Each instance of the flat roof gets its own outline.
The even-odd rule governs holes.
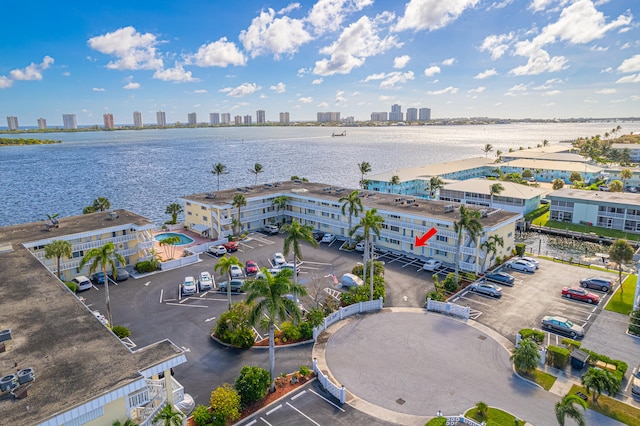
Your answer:
[[[615,143],[610,146],[614,149],[622,149],[639,150],[640,148],[640,144],[636,143]]]
[[[270,184],[242,188],[247,192],[241,192],[237,189],[226,190],[214,192],[194,194],[182,197],[183,200],[195,202],[205,205],[226,208],[230,206],[236,194],[243,193],[246,198],[259,197],[270,197],[282,195],[294,195],[340,204],[339,198],[347,195],[355,189],[351,188],[344,188],[320,183],[283,181],[277,186]],[[452,222],[459,219],[459,213],[457,209],[453,212],[445,213],[444,206],[456,203],[417,198],[409,195],[401,195],[382,193],[374,191],[361,191],[363,206],[380,210],[436,219],[446,222]],[[497,209],[481,208],[474,208],[478,210],[487,210],[489,214],[480,220],[484,226],[492,227],[498,224],[518,217],[520,214]],[[402,203],[400,199],[417,201],[410,204]],[[211,194],[216,194],[215,198],[211,198]],[[467,207],[474,209],[473,205]]]
[[[462,181],[454,181],[445,185],[444,189],[459,191],[476,193],[486,195],[490,195],[490,186],[499,182],[505,189],[497,196],[524,199],[530,199],[539,196],[547,192],[545,190],[531,186],[511,182],[474,178]]]
[[[62,282],[43,265],[21,244],[50,236],[61,236],[70,232],[79,232],[136,220],[138,224],[152,223],[140,216],[118,209],[119,219],[105,220],[109,213],[98,213],[60,219],[60,227],[49,232],[44,231],[42,222],[21,224],[0,228],[0,245],[11,248],[0,250],[0,311],[2,315],[0,329],[11,329],[10,350],[0,354],[0,377],[31,367],[36,378],[24,399],[0,399],[0,416],[3,424],[37,424],[142,378],[139,371],[152,367],[182,354],[181,349],[167,341],[132,352],[121,343]]]
[[[501,156],[504,158],[508,157],[511,158],[541,158],[547,156],[553,155],[557,155],[563,153],[569,153],[572,148],[572,145],[549,145],[545,147],[539,147],[528,149],[516,150],[509,152],[503,152]]]
[[[532,170],[537,169],[548,170],[575,171],[583,173],[598,173],[604,170],[606,167],[592,165],[584,162],[561,161],[534,159],[518,159],[502,163],[500,166],[515,167]]]
[[[547,195],[548,198],[561,198],[576,199],[589,202],[600,202],[621,204],[628,205],[636,205],[640,210],[640,194],[636,193],[609,192],[603,191],[594,191],[569,188],[563,188]]]
[[[434,176],[441,176],[445,174],[472,169],[489,165],[496,163],[494,158],[478,157],[474,158],[462,159],[449,162],[425,165],[386,172],[365,177],[369,180],[378,181],[389,182],[394,175],[398,176],[401,182],[411,181],[419,178],[423,178],[427,179]]]

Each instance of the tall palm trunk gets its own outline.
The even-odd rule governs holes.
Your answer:
[[[458,242],[456,251],[455,264],[455,277],[456,283],[459,283],[459,267],[462,242],[462,229],[459,233],[458,238]]]
[[[105,294],[106,304],[107,314],[110,328],[111,327],[115,326],[114,325],[112,321],[112,318],[110,306],[109,285],[109,279],[107,275],[106,266],[103,266],[102,270],[104,278]]]
[[[367,262],[369,257],[369,240],[367,237],[365,240],[365,247],[363,259],[363,282],[366,283]]]
[[[57,275],[60,280],[61,274],[61,256],[57,256]]]
[[[270,372],[271,384],[270,389],[271,393],[275,391],[275,353],[274,330],[274,321],[271,317],[269,324],[269,352]]]
[[[373,295],[374,275],[374,253],[373,234],[371,237],[371,243],[370,248],[371,252],[370,261],[370,301],[374,300],[373,299]]]

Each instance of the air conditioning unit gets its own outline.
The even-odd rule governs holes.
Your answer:
[[[453,212],[455,208],[454,209],[454,205],[449,204],[444,206],[444,212],[447,213]]]
[[[484,209],[480,210],[480,213],[482,218],[486,218],[488,214],[488,211]]]
[[[17,377],[14,373],[9,375],[5,376],[0,379],[0,390],[1,392],[5,392],[17,387],[18,383]]]
[[[21,369],[17,374],[18,378],[18,383],[21,384],[27,383],[35,380],[34,372],[32,368]]]
[[[115,220],[117,217],[117,213],[115,212],[109,212],[109,217],[111,220]]]
[[[0,342],[5,342],[3,341],[11,340],[12,338],[10,329],[5,329],[7,330],[1,330],[0,333]]]

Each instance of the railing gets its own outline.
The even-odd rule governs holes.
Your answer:
[[[466,319],[469,319],[470,315],[470,306],[464,307],[453,303],[447,302],[443,302],[435,301],[428,297],[427,302],[427,310],[446,314]]]
[[[339,400],[341,404],[344,404],[346,400],[346,390],[344,386],[338,386],[333,383],[317,366],[317,361],[314,357],[313,362],[313,370],[316,374],[319,381],[324,388],[333,396]]]
[[[350,305],[344,308],[340,308],[329,316],[325,317],[323,324],[322,324],[313,328],[313,336],[314,340],[327,328],[334,323],[355,314],[382,309],[383,307],[383,299],[381,296],[379,299],[365,302],[360,302],[356,304]]]
[[[177,268],[186,265],[198,262],[199,260],[199,254],[194,254],[185,257],[181,257],[176,259],[163,262],[160,262],[160,270],[167,270]]]
[[[442,416],[446,418],[446,426],[456,426],[460,424],[465,424],[475,426],[485,426],[485,423],[479,423],[471,419],[467,418],[462,415],[458,416]]]

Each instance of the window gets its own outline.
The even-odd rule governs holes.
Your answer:
[[[72,258],[79,258],[84,256],[84,251],[77,251],[72,253]]]
[[[442,242],[448,242],[448,237],[440,235],[436,235],[436,240]]]
[[[191,203],[190,202],[186,202],[186,203],[187,206],[191,206]]]
[[[313,209],[307,209],[307,214],[313,214],[311,215],[315,214],[315,210]]]
[[[397,226],[390,226],[390,230],[394,232],[399,232],[399,227]]]
[[[206,210],[206,207],[205,206],[201,206],[201,210]]]
[[[190,216],[193,214],[191,213],[193,212],[189,211],[186,213]]]

